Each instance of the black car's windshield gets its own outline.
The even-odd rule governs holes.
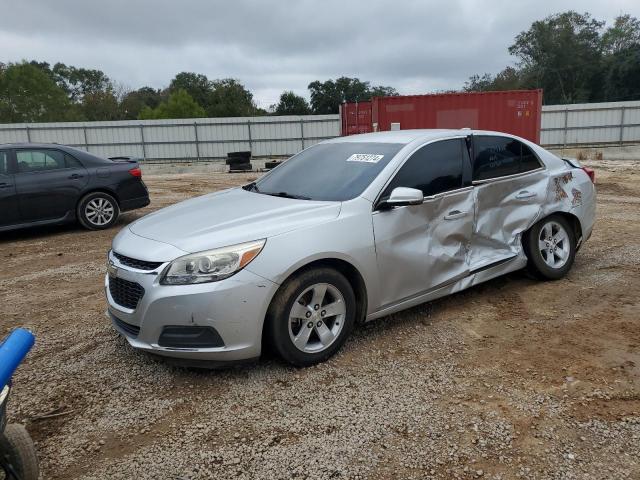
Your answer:
[[[258,193],[293,198],[314,200],[341,201],[352,199],[361,194],[364,190],[404,145],[392,143],[354,142],[318,144],[296,155],[275,169],[271,173],[248,188]]]

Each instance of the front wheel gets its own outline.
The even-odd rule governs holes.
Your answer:
[[[551,215],[536,223],[525,235],[524,240],[525,252],[528,258],[528,270],[536,277],[547,280],[555,280],[564,277],[571,268],[574,262],[576,251],[576,240],[574,231],[566,218],[560,215]]]
[[[24,426],[17,424],[9,424],[0,435],[0,469],[4,471],[4,478],[11,479],[15,477],[24,480],[37,480],[39,475],[39,467],[35,447],[32,440]]]
[[[286,282],[276,296],[269,309],[266,327],[267,338],[283,359],[296,366],[304,367],[325,361],[339,350],[346,340],[354,324],[356,305],[355,295],[350,284],[342,274],[330,268],[320,268],[306,271]]]
[[[120,213],[118,204],[114,197],[104,192],[94,192],[85,196],[78,205],[77,215],[80,222],[85,228],[92,230],[100,230],[109,228],[116,222]]]

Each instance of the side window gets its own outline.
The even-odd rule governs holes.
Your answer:
[[[474,147],[473,180],[482,180],[516,174],[520,172],[521,143],[516,140],[504,137],[482,136],[474,136]]]
[[[521,166],[520,171],[523,172],[534,170],[541,167],[540,163],[537,157],[529,147],[521,143],[522,151],[521,162]]]
[[[65,153],[64,155],[66,167],[69,168],[82,168],[83,166],[77,159],[70,155]]]
[[[8,173],[9,166],[8,164],[9,160],[8,153],[5,151],[0,151],[0,175],[7,175]]]
[[[63,153],[57,150],[37,149],[23,150],[16,150],[16,156],[19,173],[48,171],[67,168],[66,166]]]
[[[407,187],[421,190],[425,196],[433,195],[462,187],[462,172],[463,148],[467,149],[461,138],[441,141],[424,146],[410,157],[399,170],[386,189],[382,197],[388,197],[395,187]]]
[[[534,170],[541,167],[539,160],[530,148],[517,140],[504,137],[490,136],[474,136],[474,147],[473,180],[483,180],[501,177]]]

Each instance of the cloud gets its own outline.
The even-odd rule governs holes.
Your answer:
[[[536,2],[457,0],[447,2],[427,0],[384,1],[236,0],[232,1],[186,0],[179,2],[165,0],[139,1],[111,0],[107,2],[61,0],[32,0],[26,1],[0,0],[0,8],[4,13],[0,28],[1,62],[33,59],[101,69],[114,80],[134,88],[145,85],[161,88],[179,71],[193,71],[206,74],[210,78],[236,77],[250,88],[261,106],[275,103],[284,89],[307,95],[308,82],[345,75],[358,77],[376,84],[390,85],[407,94],[461,87],[466,79],[474,73],[496,72],[513,61],[506,51],[515,36],[534,21],[550,14],[571,9],[591,12],[595,17],[609,21],[620,12],[640,16],[640,4],[635,0],[610,0],[606,5],[594,0],[574,1],[540,0]]]

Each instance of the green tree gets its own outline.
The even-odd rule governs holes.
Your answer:
[[[57,85],[50,76],[45,73],[42,69],[26,62],[0,65],[0,123],[31,122],[41,122],[73,120],[73,111],[69,100],[64,90]]]
[[[122,118],[121,111],[117,98],[111,90],[83,94],[81,109],[85,120],[90,121],[99,121],[118,120]]]
[[[139,115],[139,119],[172,119],[195,118],[200,118],[206,115],[205,111],[185,90],[179,89],[170,94],[167,101],[161,102],[155,109],[145,106],[141,111]]]
[[[310,108],[307,100],[291,91],[286,91],[281,94],[279,102],[274,109],[274,113],[278,115],[308,115],[310,112]]]
[[[253,94],[248,90],[236,79],[228,78],[211,82],[212,90],[209,96],[208,104],[205,108],[207,115],[211,117],[227,117],[250,116],[257,113],[257,109],[253,98]]]
[[[137,119],[140,113],[144,107],[148,107],[154,109],[158,106],[163,99],[162,93],[158,90],[148,87],[143,87],[137,90],[128,92],[121,99],[119,110],[120,110],[122,119]]]
[[[317,81],[312,82],[307,86],[310,92],[312,112],[316,114],[327,114],[338,113],[340,104],[344,102],[368,101],[374,96],[390,96],[397,95],[397,91],[391,87],[377,86],[371,87],[369,82],[364,82],[357,78],[340,77],[335,80],[328,80],[323,82]]]
[[[640,44],[640,20],[627,14],[619,16],[615,19],[613,26],[608,28],[602,36],[602,45],[605,52],[613,54],[634,48],[637,48]]]
[[[594,92],[602,78],[602,49],[600,39],[600,31],[605,23],[592,18],[588,13],[582,14],[572,11],[550,16],[543,20],[534,22],[528,30],[519,34],[516,38],[514,44],[509,47],[509,52],[518,58],[524,86],[544,89],[545,103],[572,103],[589,101],[594,98]]]
[[[604,87],[604,96],[601,100],[610,101],[618,101],[640,99],[640,44],[636,44],[624,49],[616,52],[606,58],[606,69]]]
[[[204,75],[191,72],[180,72],[171,81],[169,87],[169,92],[171,93],[181,89],[185,91],[200,105],[206,109],[210,103],[210,96],[213,89],[212,82]]]
[[[84,100],[85,96],[93,96],[102,94],[113,89],[113,84],[107,75],[102,71],[94,69],[79,68],[72,66],[68,66],[62,63],[56,63],[51,70],[53,77],[57,84],[67,92],[69,97],[72,102],[80,103]]]
[[[463,91],[469,92],[478,91],[490,91],[513,90],[522,88],[522,80],[519,71],[512,67],[507,67],[495,76],[488,73],[483,74],[482,76],[477,74],[470,77],[463,87]]]

